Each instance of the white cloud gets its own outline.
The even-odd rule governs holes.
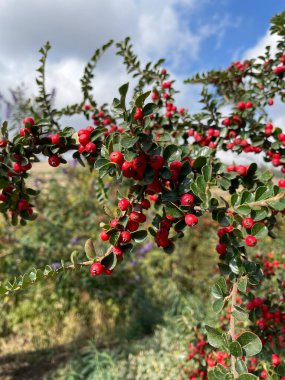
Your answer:
[[[276,53],[276,46],[278,38],[274,33],[274,35],[270,34],[270,33],[269,29],[264,36],[257,41],[256,45],[246,50],[243,55],[243,59],[249,59],[257,57],[264,54],[266,45],[267,46],[271,46],[271,53],[274,54]]]
[[[178,76],[179,87],[182,88],[182,79],[179,75],[180,70],[194,60],[198,60],[201,44],[211,36],[216,36],[219,42],[227,28],[231,27],[226,16],[220,21],[215,14],[195,30],[190,26],[189,17],[196,17],[200,10],[209,0],[196,1],[192,0],[87,0],[83,2],[79,0],[27,0],[23,2],[16,0],[0,1],[0,74],[1,92],[7,92],[7,88],[14,88],[23,81],[28,88],[29,96],[36,93],[35,77],[38,64],[38,49],[49,39],[53,47],[49,54],[47,65],[47,85],[49,89],[55,86],[57,90],[57,107],[80,100],[80,79],[85,64],[95,49],[110,39],[121,40],[127,36],[131,36],[134,47],[142,62],[163,57],[167,58],[168,67]],[[113,97],[117,95],[117,88],[130,79],[126,74],[120,57],[116,57],[113,47],[96,67],[94,86],[94,93],[99,103],[112,101]],[[183,106],[193,103],[198,90],[183,86],[185,93],[177,97]]]

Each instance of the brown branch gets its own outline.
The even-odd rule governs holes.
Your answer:
[[[285,196],[285,192],[281,192],[275,196],[264,200],[247,203],[243,204],[251,207],[257,207],[268,206],[268,203],[280,200],[281,199]],[[227,210],[229,211],[235,211],[235,208],[232,207]]]

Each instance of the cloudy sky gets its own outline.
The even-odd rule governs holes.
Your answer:
[[[227,66],[232,60],[248,57],[262,51],[264,46],[274,42],[268,32],[269,20],[274,14],[283,10],[284,5],[282,0],[252,0],[246,1],[224,0],[59,0],[0,0],[0,92],[7,94],[8,89],[22,83],[26,84],[29,94],[35,93],[35,70],[38,65],[38,50],[48,39],[53,46],[48,59],[48,86],[57,88],[57,105],[61,106],[80,100],[79,81],[84,65],[95,49],[110,39],[120,40],[127,36],[131,36],[135,48],[143,61],[162,57],[166,58],[165,67],[171,71],[177,79],[179,87],[183,87],[182,80],[199,71]],[[99,103],[112,100],[119,85],[128,80],[120,60],[111,49],[101,61],[96,72],[95,87],[96,98]],[[186,85],[179,99],[180,105],[186,106],[195,110],[195,90]]]

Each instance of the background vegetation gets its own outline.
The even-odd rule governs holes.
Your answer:
[[[111,277],[90,278],[88,268],[72,273],[66,273],[56,279],[30,288],[12,297],[1,300],[0,331],[1,369],[0,380],[29,379],[101,380],[114,379],[181,379],[181,367],[186,375],[188,370],[186,363],[187,348],[197,321],[203,323],[209,319],[205,295],[213,280],[207,274],[212,271],[214,277],[216,272],[217,255],[214,248],[216,243],[215,226],[210,219],[204,218],[203,223],[192,230],[171,256],[152,248],[152,242],[148,241],[128,258]],[[35,266],[40,267],[48,263],[58,266],[61,257],[68,259],[71,251],[75,249],[81,251],[87,237],[91,236],[99,243],[96,219],[101,216],[102,220],[108,221],[108,217],[103,215],[104,199],[99,205],[96,195],[96,177],[76,166],[66,169],[56,170],[51,177],[44,166],[38,166],[32,177],[33,184],[44,188],[36,203],[40,216],[38,220],[20,228],[9,226],[2,218],[0,230],[0,281],[9,273],[12,277]],[[270,250],[283,251],[282,239],[278,239],[273,243],[269,238],[261,250],[264,254]]]

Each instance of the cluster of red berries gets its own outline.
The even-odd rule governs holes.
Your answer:
[[[10,210],[10,215],[17,214],[21,214],[21,212],[27,212],[30,217],[33,213],[33,210],[32,206],[27,199],[21,198],[17,201],[15,209],[13,206]],[[3,189],[0,195],[0,202],[7,203],[9,203],[12,198],[19,195],[15,193],[15,189],[11,186],[10,186]]]
[[[227,172],[236,172],[241,176],[245,176],[247,173],[249,166],[241,165],[237,165],[237,166],[233,164],[227,166]]]
[[[116,244],[111,249],[116,256],[118,260],[121,260],[123,257],[124,246],[132,241],[132,237],[131,233],[137,231],[140,225],[141,224],[146,222],[146,215],[142,211],[150,208],[150,203],[148,199],[143,199],[139,202],[133,203],[129,200],[125,198],[121,198],[118,203],[118,207],[122,214],[118,219],[113,219],[109,222],[109,226],[100,231],[100,239],[105,242],[110,240],[111,235],[116,232],[119,232],[118,238]],[[98,275],[105,272],[104,267],[101,271],[97,270],[92,274],[93,276]],[[123,224],[122,218],[126,218]],[[97,266],[98,268],[98,261]]]
[[[216,149],[219,136],[220,136],[220,131],[219,129],[211,128],[208,129],[205,136],[204,136],[200,133],[199,133],[192,128],[187,131],[187,136],[192,137],[193,135],[194,140],[201,146],[207,146],[212,149]]]
[[[285,173],[285,164],[281,161],[282,157],[282,154],[278,152],[276,152],[268,151],[266,157],[271,161],[272,165],[276,167],[281,166],[282,166],[281,171],[283,173]],[[281,134],[284,135],[284,141],[283,139],[282,144],[285,140],[285,134]]]
[[[31,132],[31,126],[32,128],[35,124],[35,122],[33,118],[31,117],[27,117],[22,120],[23,125],[24,123],[24,128],[20,129],[19,133],[23,138],[25,135],[26,134],[30,134]]]
[[[218,351],[210,351],[210,347],[206,340],[205,336],[199,333],[196,333],[197,337],[196,341],[193,343],[191,342],[188,346],[189,352],[186,357],[186,362],[192,361],[194,364],[195,369],[191,364],[192,370],[187,365],[184,369],[182,365],[179,365],[180,371],[179,375],[180,375],[179,379],[196,380],[198,379],[203,380],[208,380],[207,371],[219,364],[227,368],[229,367],[229,360],[230,356],[226,352]]]
[[[243,219],[241,223],[242,227],[243,227],[248,230],[252,228],[254,224],[254,220],[249,217],[247,217]],[[254,247],[257,243],[257,239],[256,237],[252,235],[248,235],[244,240],[245,244],[250,247]],[[224,227],[220,228],[219,229],[217,233],[219,238],[221,239],[224,234],[229,234],[233,230],[233,226],[229,225],[228,227]],[[216,247],[216,251],[221,255],[222,255],[226,253],[228,248],[226,244],[225,244],[220,240],[219,244]]]
[[[172,226],[172,224],[177,222],[177,218],[174,217],[166,213],[165,218],[163,218],[160,222],[159,228],[156,232],[155,239],[156,244],[157,243],[158,247],[162,247],[165,248],[173,244],[169,237],[170,230]],[[186,213],[178,219],[184,219],[185,224],[191,227],[195,226],[198,222],[198,217],[194,214],[190,213]],[[182,206],[193,207],[194,203],[194,195],[186,193],[182,195],[180,199],[180,203]],[[180,231],[175,231],[178,232]]]
[[[284,263],[280,263],[280,261],[276,259],[275,260],[274,254],[273,252],[269,252],[266,256],[267,257],[262,257],[262,264],[263,272],[265,276],[269,277],[276,274],[276,272],[280,267],[281,271],[283,269],[285,269],[285,261]],[[260,258],[261,256],[262,255],[258,254],[254,256],[257,258]],[[283,288],[285,288],[285,280],[282,284]]]
[[[162,186],[161,181],[166,187],[169,183],[169,181],[174,181],[178,179],[179,172],[183,164],[179,161],[174,161],[170,163],[169,168],[171,172],[172,176],[167,180],[163,179],[159,174],[160,171],[166,164],[163,156],[159,155],[154,155],[150,156],[144,153],[142,153],[137,156],[130,161],[126,161],[122,152],[118,151],[113,151],[109,157],[110,161],[119,165],[121,169],[124,176],[128,178],[132,178],[138,181],[143,179],[145,171],[149,165],[154,171],[154,179],[152,183],[148,184],[146,190],[147,194],[156,194],[162,192]]]

